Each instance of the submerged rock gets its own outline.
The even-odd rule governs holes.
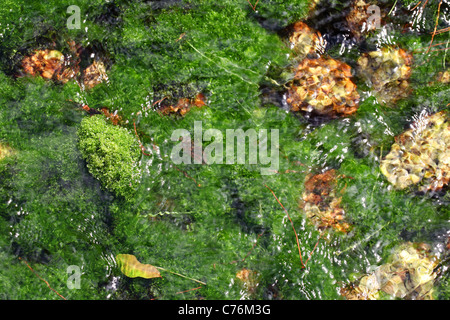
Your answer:
[[[331,169],[321,174],[311,175],[311,174],[306,177],[305,184],[305,189],[302,198],[303,201],[302,208],[306,214],[307,218],[319,229],[324,230],[322,229],[332,228],[338,231],[344,232],[348,232],[351,227],[345,220],[345,211],[340,207],[341,197],[337,197],[336,193],[337,177],[335,169]]]
[[[357,61],[358,66],[357,70],[360,77],[364,79],[369,86],[375,91],[375,95],[382,100],[388,103],[392,103],[409,95],[411,91],[409,80],[411,73],[411,67],[413,58],[411,54],[402,49],[397,49],[390,47],[383,47],[381,50],[364,53]]]
[[[294,77],[289,86],[286,96],[286,101],[290,107],[291,111],[301,111],[333,117],[350,115],[356,112],[359,106],[359,94],[356,89],[356,85],[351,81],[351,67],[345,63],[329,57],[321,57],[317,59],[311,59],[307,58],[300,62],[294,70]]]
[[[381,171],[392,185],[399,189],[404,189],[413,185],[419,185],[419,190],[424,192],[429,191],[438,191],[448,184],[450,180],[450,124],[447,112],[442,111],[431,115],[424,114],[415,121],[409,130],[407,130],[395,138],[395,142],[392,146],[390,151],[381,162],[380,167]]]
[[[341,289],[341,295],[350,300],[372,300],[379,299],[382,292],[397,298],[425,300],[433,299],[433,288],[434,282],[437,277],[435,269],[440,261],[431,253],[430,248],[424,244],[415,244],[408,242],[398,247],[390,257],[388,263],[382,265],[378,267],[371,273],[363,276],[355,283],[353,283]]]
[[[140,182],[142,174],[139,162],[141,154],[140,145],[138,140],[134,134],[124,127],[116,126],[108,122],[106,118],[101,114],[83,118],[77,133],[78,137],[78,147],[82,156],[86,161],[86,165],[91,175],[100,181],[106,189],[125,199],[132,199]]]

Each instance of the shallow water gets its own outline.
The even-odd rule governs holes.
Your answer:
[[[322,0],[313,11],[308,11],[307,1],[260,2],[253,8],[245,1],[99,1],[80,2],[80,28],[67,29],[69,1],[25,2],[7,1],[0,10],[0,141],[15,150],[13,156],[0,160],[1,298],[6,299],[180,299],[342,299],[340,288],[388,261],[393,249],[405,242],[427,243],[442,262],[435,285],[434,299],[449,300],[448,251],[445,246],[449,236],[450,218],[448,187],[440,192],[418,193],[413,189],[395,190],[379,170],[380,160],[389,152],[395,136],[407,129],[421,114],[449,110],[450,86],[437,80],[438,73],[449,69],[448,32],[436,34],[428,52],[439,9],[438,30],[448,29],[450,4],[447,0],[417,6],[415,1],[378,1],[381,10],[388,13],[377,30],[357,41],[344,21],[350,7],[349,1]],[[325,54],[349,64],[361,98],[357,112],[349,117],[333,119],[289,112],[281,86],[293,57],[283,37],[287,26],[301,19],[323,34]],[[89,116],[81,106],[99,109],[104,106],[124,119],[120,125],[139,137],[144,150],[138,162],[142,175],[135,194],[125,199],[104,188],[101,181],[93,177],[79,149],[77,131],[83,118]],[[196,121],[201,121],[203,130],[216,129],[224,134],[227,129],[279,130],[279,166],[275,175],[261,175],[262,164],[176,164],[169,158],[176,143],[170,139],[175,129],[185,129],[193,135]],[[107,61],[107,80],[90,90],[71,81],[63,85],[40,77],[18,77],[22,58],[36,49],[52,48],[70,54],[69,39],[83,45],[82,65],[88,66],[98,55]],[[355,72],[359,55],[387,45],[397,45],[412,53],[411,94],[392,105],[384,104]],[[319,173],[335,168],[341,176],[336,185],[347,220],[352,226],[351,232],[320,231],[307,219],[300,205],[307,175]],[[128,278],[120,272],[115,257],[119,254],[134,254],[140,262],[164,268],[161,279]],[[165,96],[172,95],[174,100],[204,92],[208,106],[192,109],[183,116],[162,116],[156,110]],[[243,268],[256,272],[252,291],[236,277]],[[80,268],[80,289],[69,289],[69,265]],[[54,292],[28,268],[27,264],[60,294]]]

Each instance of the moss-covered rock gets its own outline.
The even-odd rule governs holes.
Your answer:
[[[103,116],[98,115],[84,118],[78,131],[79,141],[79,148],[91,174],[102,182],[105,188],[115,193],[116,195],[128,198],[133,195],[140,178],[140,171],[138,167],[138,162],[140,154],[139,145],[136,139],[127,129],[107,123]]]

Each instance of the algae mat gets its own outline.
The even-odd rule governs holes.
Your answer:
[[[201,300],[253,299],[276,300],[410,299],[450,299],[448,264],[450,226],[449,165],[449,2],[397,0],[247,1],[178,0],[174,1],[15,1],[5,0],[0,8],[0,291],[1,299],[166,300]]]

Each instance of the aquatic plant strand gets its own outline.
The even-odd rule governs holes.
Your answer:
[[[50,286],[50,284],[37,273],[25,260],[20,257],[18,259],[24,262],[31,271],[41,280],[46,283],[47,286],[59,296],[63,299],[66,300],[68,300],[67,299]]]
[[[206,285],[206,283],[199,280],[194,279],[183,275],[169,270],[165,269],[164,268],[155,266],[155,268],[163,271],[168,272],[181,277],[197,282],[201,284]]]
[[[303,263],[302,255],[300,247],[300,245],[297,232],[296,231],[293,223],[288,212],[276,196],[274,192],[266,185],[264,186],[268,189],[269,189],[277,201],[284,210],[290,222],[293,229],[294,233],[296,237],[297,246],[298,248],[300,261],[302,266],[302,268],[306,268],[306,265],[310,259],[320,240],[320,235],[318,240],[305,263]]]
[[[444,0],[440,0],[438,7],[437,15],[436,20],[434,31],[433,31],[431,40],[430,45],[426,53],[428,53],[430,49],[433,42],[434,38],[436,34],[438,23],[440,15],[440,11],[441,5],[443,1]]]

